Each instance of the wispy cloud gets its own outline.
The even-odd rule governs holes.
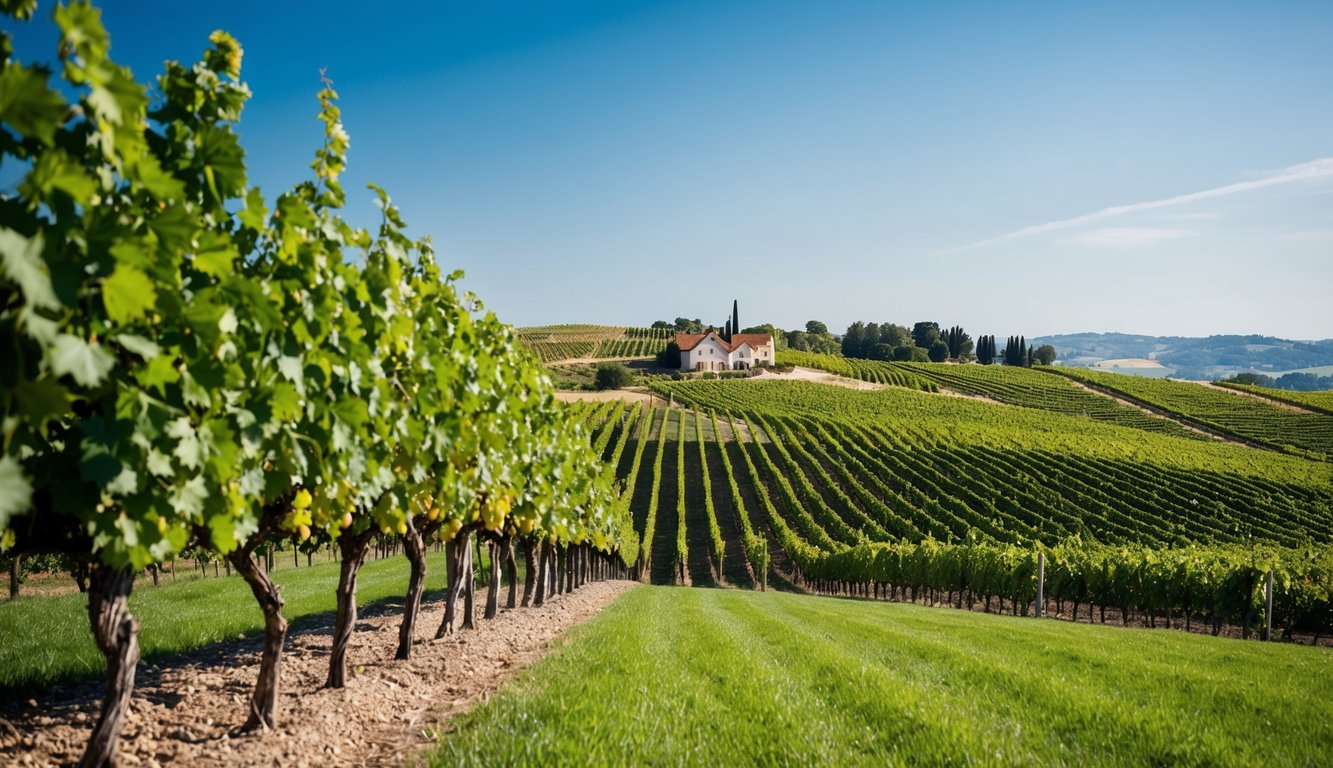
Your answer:
[[[1157,200],[1110,207],[1076,217],[1025,227],[1005,234],[946,250],[947,253],[980,248],[1022,238],[1085,225],[1128,214],[1176,206],[1275,186],[1316,179],[1333,178],[1333,156],[1291,166],[1261,178],[1231,184],[1200,191]]]
[[[1128,247],[1144,245],[1158,241],[1190,236],[1194,232],[1184,229],[1151,228],[1119,227],[1117,228],[1100,228],[1077,234],[1063,241],[1078,245],[1097,247]]]

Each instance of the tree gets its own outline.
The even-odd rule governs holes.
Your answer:
[[[633,373],[624,365],[617,363],[602,363],[597,366],[595,376],[595,386],[597,390],[619,389],[630,385],[634,379]]]
[[[947,344],[949,352],[949,357],[960,360],[968,359],[972,353],[973,343],[970,336],[959,326],[954,326],[942,335]]]
[[[740,328],[738,310],[738,300],[734,299],[733,302],[733,307],[729,329],[729,339],[730,337],[730,333],[738,333]]]
[[[681,364],[681,350],[677,343],[673,340],[667,344],[665,348],[656,356],[656,365],[661,368],[679,369]]]
[[[887,344],[877,343],[871,349],[869,354],[863,357],[873,360],[884,361],[891,361],[895,360],[895,348]],[[904,350],[909,347],[903,347]]]
[[[672,324],[664,320],[653,321],[650,327],[655,330],[673,330],[675,326]]]
[[[936,339],[928,351],[928,356],[930,361],[938,363],[943,362],[949,358],[949,348],[947,343],[941,339]]]
[[[984,335],[979,337],[977,342],[976,355],[978,362],[987,365],[994,364],[996,354],[995,337],[992,335]]]
[[[843,335],[840,346],[842,353],[845,357],[858,358],[870,356],[867,353],[865,330],[865,324],[859,320],[849,326]]]
[[[894,353],[894,358],[897,361],[912,362],[929,362],[930,358],[927,350],[915,346],[905,345],[895,348]]]
[[[829,333],[828,327],[823,322],[815,320],[809,320],[805,325],[806,332],[811,334],[820,335]]]
[[[917,322],[913,327],[911,334],[913,343],[918,347],[928,350],[941,337],[939,325],[935,322]]]
[[[1048,366],[1053,364],[1057,357],[1057,351],[1052,345],[1046,344],[1036,348],[1032,352],[1032,359],[1035,364],[1040,365]]]

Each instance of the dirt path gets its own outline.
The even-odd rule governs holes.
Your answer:
[[[1233,395],[1253,399],[1274,407],[1297,413],[1319,416],[1327,416],[1328,414],[1323,413],[1318,410],[1305,407],[1295,404],[1263,396],[1255,393],[1219,386],[1212,382],[1200,382],[1212,389]]]
[[[402,766],[411,754],[434,743],[427,734],[453,716],[485,700],[521,668],[542,657],[549,643],[571,626],[593,617],[633,585],[630,581],[590,583],[572,593],[549,599],[543,607],[502,611],[493,621],[478,619],[479,628],[442,641],[429,640],[442,618],[442,600],[422,606],[414,658],[407,662],[393,661],[400,615],[398,608],[378,610],[360,618],[349,655],[349,683],[344,690],[322,690],[331,638],[327,623],[290,634],[283,661],[279,727],[269,734],[230,735],[229,731],[243,721],[245,705],[256,674],[261,645],[258,640],[230,641],[157,666],[142,664],[119,748],[122,765],[156,766],[169,763],[193,766]],[[97,715],[101,680],[54,688],[33,700],[0,703],[0,765],[64,765],[76,762]]]
[[[885,388],[885,385],[860,380],[843,376],[820,370],[801,367],[795,367],[790,373],[775,373],[771,371],[763,371],[759,375],[743,379],[760,381],[775,380],[798,380],[829,384],[860,390],[876,390]]]
[[[555,399],[565,402],[576,402],[580,401],[595,402],[602,402],[616,400],[621,400],[631,403],[647,402],[651,403],[657,400],[662,406],[667,405],[661,396],[647,391],[627,390],[616,390],[592,391],[558,391],[554,393]]]

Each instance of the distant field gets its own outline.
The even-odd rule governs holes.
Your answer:
[[[428,758],[431,766],[607,764],[628,765],[744,764],[765,765],[1321,765],[1333,751],[1333,666],[1328,649],[1243,643],[1177,633],[1118,629],[891,604],[742,591],[639,587],[626,594],[595,620],[573,631],[555,651],[482,706],[456,721]]]
[[[553,325],[518,329],[517,334],[522,344],[546,364],[568,360],[593,358],[613,360],[652,357],[661,352],[674,337],[674,332],[668,329],[636,328],[590,325]]]

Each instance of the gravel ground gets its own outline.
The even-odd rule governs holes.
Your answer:
[[[159,665],[140,664],[133,700],[119,744],[122,765],[156,766],[175,762],[195,766],[316,766],[403,765],[413,753],[435,742],[430,735],[451,717],[485,700],[520,668],[540,658],[551,641],[569,627],[593,617],[634,584],[627,581],[589,583],[573,593],[550,598],[543,607],[501,611],[493,621],[478,619],[479,629],[438,641],[431,639],[444,613],[441,600],[423,605],[412,660],[394,662],[400,611],[390,608],[360,616],[349,654],[349,682],[344,690],[324,690],[332,622],[290,633],[283,658],[278,729],[269,733],[232,734],[245,718],[246,703],[257,673],[262,642],[257,638],[227,642]],[[54,687],[34,700],[0,702],[0,765],[66,765],[76,762],[98,713],[103,681],[94,680],[72,686]]]

